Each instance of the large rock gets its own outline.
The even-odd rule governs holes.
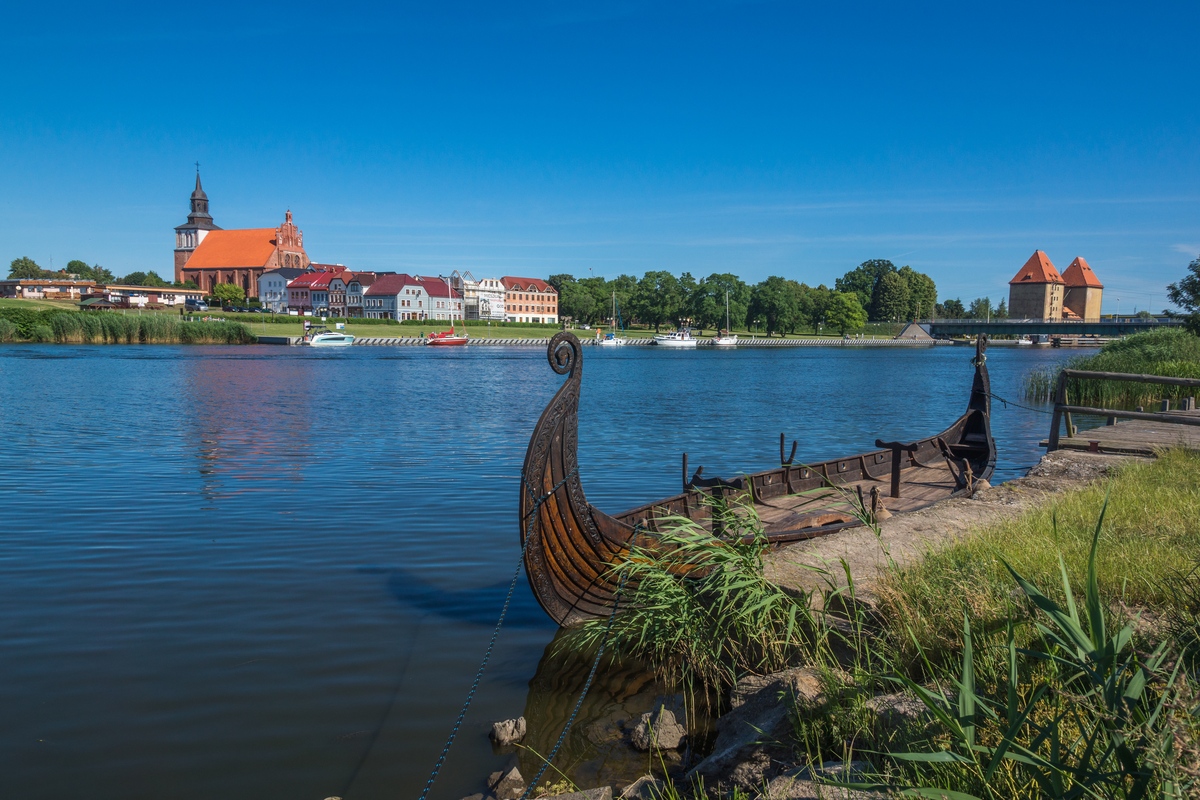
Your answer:
[[[887,730],[904,729],[929,720],[931,715],[925,703],[915,695],[909,692],[899,692],[897,693],[878,695],[866,701],[866,707],[873,712],[878,723]]]
[[[542,798],[538,800],[612,800],[612,789],[608,786],[598,788],[558,795]]]
[[[526,733],[526,719],[522,716],[515,719],[511,719],[493,723],[489,737],[498,745],[503,746],[517,743],[523,739]]]
[[[657,800],[663,796],[666,786],[662,781],[655,778],[651,775],[645,775],[627,786],[620,795],[620,800]]]
[[[488,785],[492,795],[499,800],[518,800],[525,791],[526,783],[517,767],[513,767],[506,772],[502,771],[494,772],[489,776]]]
[[[717,722],[718,734],[711,754],[688,773],[688,779],[703,778],[708,785],[722,784],[727,788],[737,787],[750,790],[761,788],[784,765],[789,749],[786,743],[791,735],[790,709],[795,707],[804,712],[817,711],[824,707],[826,702],[820,675],[812,668],[797,668],[765,676],[749,676],[738,682],[731,695],[732,710]]]
[[[808,766],[791,770],[771,780],[756,800],[883,800],[888,796],[883,793],[853,790],[812,780],[815,775],[824,780],[845,780],[857,782],[862,779],[864,770],[869,767],[863,762],[851,762],[848,766],[842,762],[826,762],[818,767]]]
[[[661,706],[657,711],[643,714],[631,734],[631,744],[640,751],[659,750],[672,750],[678,748],[687,734],[686,728],[678,723],[673,712]]]

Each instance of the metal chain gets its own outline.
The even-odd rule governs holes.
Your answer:
[[[437,778],[475,695],[493,650],[508,610],[523,566],[525,553],[532,537],[533,522],[541,505],[570,479],[576,472],[577,468],[569,473],[547,493],[540,498],[536,498],[534,504],[517,567],[509,586],[502,610],[463,706],[452,728],[451,732],[420,796],[420,800],[426,799]],[[534,492],[522,471],[521,481],[533,498]]]
[[[1026,410],[1032,411],[1037,413],[1052,414],[1052,410],[1041,409],[1028,406],[1003,398],[993,393],[990,392],[988,396],[1001,402],[1006,408],[1010,405]]]

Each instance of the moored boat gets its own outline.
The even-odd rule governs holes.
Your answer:
[[[997,453],[990,427],[990,384],[986,366],[986,336],[977,339],[973,381],[965,412],[940,433],[910,442],[876,440],[874,449],[837,459],[809,464],[795,462],[796,444],[785,460],[782,435],[778,467],[728,480],[704,477],[702,467],[689,477],[686,453],[683,457],[683,492],[612,516],[588,503],[580,476],[577,458],[578,409],[582,377],[582,348],[573,334],[562,332],[551,340],[547,354],[554,372],[568,376],[543,412],[533,431],[523,467],[520,501],[520,532],[527,575],[534,593],[546,613],[561,626],[611,613],[619,586],[612,568],[637,540],[642,547],[651,543],[666,518],[686,517],[721,537],[720,523],[714,526],[710,497],[752,505],[771,544],[780,544],[828,535],[876,519],[923,508],[944,498],[973,494],[980,481],[991,478]]]
[[[332,331],[326,327],[321,326],[311,329],[303,338],[302,342],[310,346],[319,346],[324,347],[352,345],[355,339],[354,335],[338,331]]]
[[[697,346],[698,340],[692,337],[689,329],[684,329],[666,334],[656,334],[653,338],[654,345],[676,348],[693,348]]]
[[[426,339],[426,346],[466,346],[469,336],[467,333],[457,334],[452,323],[450,331],[435,332],[431,332]]]

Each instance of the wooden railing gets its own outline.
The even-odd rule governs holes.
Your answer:
[[[1200,424],[1200,415],[1170,414],[1170,401],[1163,399],[1160,412],[1145,412],[1141,407],[1136,411],[1129,411],[1072,405],[1068,403],[1067,385],[1070,378],[1132,382],[1200,388],[1200,379],[1170,377],[1153,375],[1101,372],[1065,369],[1060,372],[1054,395],[1054,405],[1047,451],[1051,452],[1059,449],[1060,429],[1065,418],[1067,438],[1074,437],[1076,430],[1071,417],[1072,413],[1107,417],[1111,426],[1117,418],[1153,421],[1196,426]],[[1184,399],[1184,411],[1195,410],[1194,396]]]

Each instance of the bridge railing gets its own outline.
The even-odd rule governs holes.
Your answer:
[[[1065,420],[1067,437],[1072,439],[1077,431],[1070,418],[1073,413],[1107,417],[1109,425],[1114,424],[1116,419],[1146,420],[1195,426],[1200,424],[1200,416],[1170,414],[1170,400],[1163,400],[1160,412],[1130,411],[1073,405],[1068,402],[1068,382],[1071,378],[1132,382],[1200,388],[1200,379],[1194,379],[1142,374],[1118,373],[1063,369],[1059,374],[1055,390],[1050,434],[1048,438],[1047,453],[1059,449],[1061,425]],[[1195,410],[1195,398],[1186,398],[1183,411]]]

